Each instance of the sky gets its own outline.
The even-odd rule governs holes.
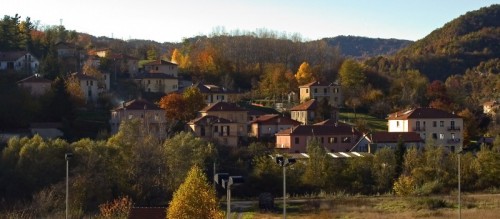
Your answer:
[[[377,38],[391,38],[413,40],[421,39],[434,30],[465,13],[495,4],[500,4],[500,0],[300,0],[134,0],[63,0],[3,0],[0,4],[0,15],[13,16],[18,13],[23,21],[28,16],[33,21],[39,21],[40,27],[63,24],[66,29],[98,36],[106,36],[125,40],[134,39],[153,40],[159,42],[181,42],[183,38],[187,38],[202,35],[211,35],[218,28],[230,33],[236,30],[250,32],[260,29],[265,29],[288,34],[298,34],[306,41],[341,35],[363,36]]]

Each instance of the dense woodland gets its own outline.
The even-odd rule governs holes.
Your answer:
[[[44,140],[37,136],[30,138],[14,138],[4,145],[0,162],[0,206],[15,215],[28,214],[34,218],[61,214],[63,205],[64,153],[70,151],[76,155],[71,162],[72,198],[73,214],[95,213],[101,204],[124,195],[130,196],[137,205],[166,205],[194,163],[198,165],[207,173],[211,173],[214,160],[218,169],[248,177],[248,183],[234,192],[239,196],[251,196],[260,192],[280,193],[280,169],[267,155],[273,152],[272,146],[265,143],[254,143],[246,147],[231,149],[210,144],[185,133],[180,133],[163,142],[156,142],[132,123],[122,126],[118,134],[111,136],[107,135],[107,115],[115,103],[114,99],[129,99],[142,95],[158,102],[163,95],[141,94],[131,80],[120,76],[112,85],[113,93],[102,97],[98,106],[81,106],[68,88],[65,77],[68,73],[82,70],[75,66],[86,60],[58,58],[55,48],[57,42],[74,43],[83,54],[96,49],[109,48],[114,52],[126,54],[144,60],[164,59],[177,62],[182,78],[216,84],[243,92],[247,101],[262,100],[280,100],[286,93],[298,90],[298,85],[317,80],[341,83],[345,96],[345,106],[342,111],[355,111],[383,118],[390,112],[416,106],[440,108],[464,117],[464,130],[466,145],[481,136],[497,136],[500,132],[500,116],[492,117],[483,114],[482,105],[484,101],[500,100],[500,5],[494,5],[463,15],[392,55],[385,55],[407,41],[397,41],[381,53],[382,46],[367,46],[351,57],[344,56],[342,49],[350,48],[328,39],[306,42],[297,34],[279,33],[263,29],[250,32],[215,29],[211,35],[187,38],[181,43],[161,43],[144,40],[123,40],[94,36],[67,29],[62,26],[41,26],[27,17],[7,16],[0,20],[0,51],[28,50],[41,60],[40,74],[54,80],[51,92],[41,97],[35,98],[16,86],[16,81],[26,76],[15,72],[0,72],[0,100],[5,107],[0,107],[0,131],[9,131],[28,128],[30,122],[62,122],[66,140]],[[400,195],[421,195],[450,192],[456,182],[456,155],[447,153],[429,142],[425,151],[398,151],[380,150],[374,157],[365,159],[337,160],[326,159],[324,150],[311,144],[308,149],[313,159],[298,163],[290,172],[290,193],[301,194],[324,192],[333,193],[372,194],[393,192]],[[463,156],[464,190],[481,191],[498,186],[499,146],[498,139],[492,148],[485,148],[473,156],[470,152]],[[112,60],[102,58],[100,72],[116,72]],[[359,126],[364,121],[354,121]],[[390,40],[381,44],[391,44]]]

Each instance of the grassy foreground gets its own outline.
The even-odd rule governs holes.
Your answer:
[[[458,211],[457,196],[451,196],[416,197],[408,198],[387,196],[382,197],[349,197],[318,199],[308,199],[292,201],[287,205],[287,218],[312,218],[316,219],[329,218],[358,218],[362,219],[379,218],[458,218]],[[484,219],[495,218],[499,218],[500,212],[500,194],[472,194],[462,196],[462,204],[461,212],[462,218],[479,218]],[[259,218],[282,218],[282,210],[279,199],[274,202],[278,207],[273,212],[260,212],[256,206],[251,209],[241,209],[240,213],[234,213],[233,218],[255,219]]]

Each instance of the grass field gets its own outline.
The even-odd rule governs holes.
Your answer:
[[[300,202],[292,202],[287,205],[287,218],[309,218],[313,219],[332,218],[351,218],[368,219],[372,218],[376,219],[383,218],[458,218],[458,211],[457,196],[451,196],[415,197],[408,198],[389,196],[383,197],[348,197],[304,200]],[[471,194],[462,196],[461,214],[462,218],[474,218],[487,219],[500,218],[500,195],[496,194]],[[255,219],[268,218],[282,218],[282,206],[278,204],[280,200],[276,200],[277,208],[272,212],[260,212],[254,208],[238,213],[233,214],[233,218]]]
[[[387,120],[383,119],[380,119],[366,114],[358,113],[354,114],[353,112],[340,112],[339,119],[342,122],[344,122],[352,125],[358,119],[366,121],[366,122],[368,126],[373,131],[387,131]]]

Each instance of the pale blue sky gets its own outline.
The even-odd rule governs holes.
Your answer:
[[[313,40],[341,35],[348,35],[416,40],[421,39],[435,29],[441,27],[447,22],[470,11],[494,4],[500,4],[500,0],[338,0],[209,0],[205,1],[197,0],[87,0],[83,1],[67,0],[3,0],[0,4],[0,15],[14,16],[17,12],[23,19],[28,16],[33,20],[39,20],[41,25],[58,25],[61,18],[63,24],[67,29],[99,36],[105,36],[123,39],[146,39],[161,42],[180,42],[184,38],[213,33],[214,27],[224,27],[227,31],[236,30],[252,31],[262,28],[291,34],[299,33],[304,40]]]

